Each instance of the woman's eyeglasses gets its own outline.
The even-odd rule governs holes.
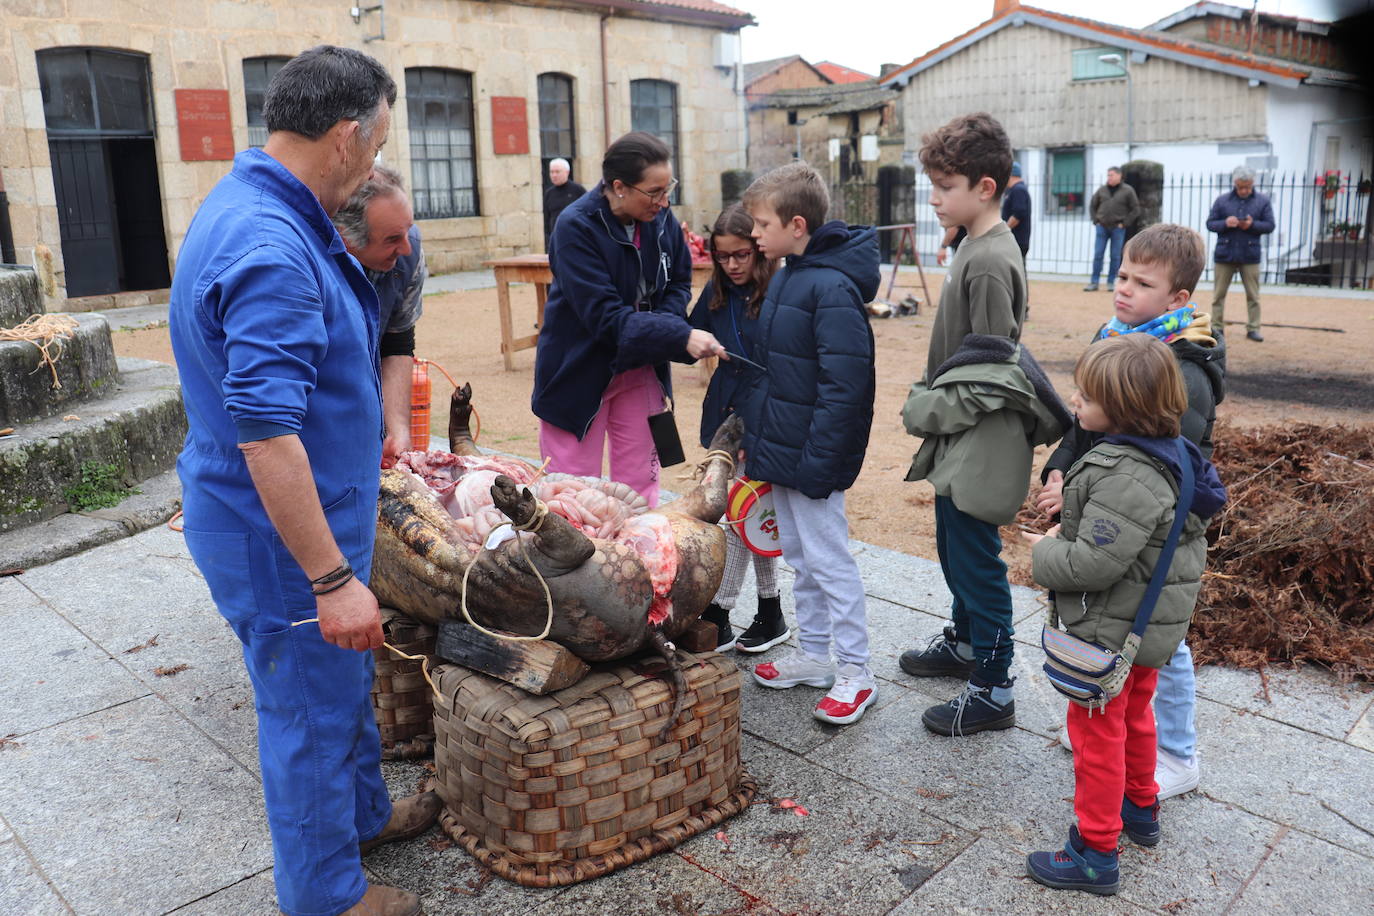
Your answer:
[[[733,261],[740,264],[744,264],[752,257],[754,253],[753,249],[743,249],[733,252],[713,252],[714,261],[723,265]]]
[[[656,192],[652,192],[646,191],[633,185],[627,185],[625,186],[644,195],[655,203],[665,203],[679,184],[678,180],[673,179],[666,188]]]

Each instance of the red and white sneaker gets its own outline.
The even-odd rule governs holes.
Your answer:
[[[836,667],[833,660],[827,659],[823,661],[812,657],[799,650],[793,650],[790,654],[775,662],[768,662],[757,665],[753,670],[754,680],[762,686],[779,689],[784,689],[802,685],[829,689],[836,681]]]
[[[844,725],[856,722],[876,699],[877,693],[876,682],[866,667],[847,663],[839,669],[834,685],[814,709],[813,714],[819,720],[833,724]]]

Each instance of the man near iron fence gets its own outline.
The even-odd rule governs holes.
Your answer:
[[[370,700],[374,650],[384,641],[377,602],[367,585],[373,552],[383,432],[377,362],[378,298],[329,218],[368,177],[388,131],[397,86],[378,61],[355,50],[319,45],[290,60],[269,83],[262,110],[269,134],[265,147],[243,151],[197,212],[181,250],[171,295],[170,330],[190,429],[177,466],[182,484],[186,542],[218,609],[240,640],[255,699],[263,790],[273,844],[278,907],[291,916],[348,913],[416,914],[419,898],[400,889],[368,885],[359,856],[376,844],[426,830],[442,806],[431,792],[391,804],[380,770],[380,739]]]
[[[422,313],[423,288],[428,274],[422,251],[420,232],[400,174],[387,166],[375,165],[371,176],[332,217],[347,249],[362,265],[379,298],[380,375],[386,436],[383,444],[382,465],[391,468],[401,453],[413,448],[428,449],[428,440],[412,443],[410,410],[416,325]]]
[[[1207,221],[1207,228],[1218,235],[1214,258],[1214,298],[1211,312],[1214,329],[1224,331],[1224,309],[1226,296],[1234,274],[1239,270],[1247,302],[1247,340],[1262,342],[1259,293],[1261,248],[1261,237],[1275,230],[1275,219],[1269,197],[1254,189],[1255,171],[1244,166],[1237,166],[1233,172],[1233,189],[1219,196],[1212,206]]]
[[[1123,183],[1121,170],[1114,166],[1107,170],[1106,183],[1097,189],[1090,202],[1089,214],[1096,231],[1091,281],[1083,290],[1094,291],[1099,289],[1104,252],[1110,244],[1110,258],[1106,290],[1112,291],[1121,260],[1126,231],[1139,219],[1140,205],[1135,191],[1130,185]]]

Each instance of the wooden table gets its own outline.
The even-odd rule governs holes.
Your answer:
[[[496,283],[501,331],[501,350],[505,370],[513,369],[513,352],[536,347],[538,339],[538,330],[542,328],[549,287],[554,280],[546,254],[529,254],[482,262],[483,266],[492,268]],[[535,288],[537,311],[534,334],[514,338],[510,296],[510,283],[530,282]],[[693,285],[703,284],[708,278],[713,265],[708,262],[693,265]]]

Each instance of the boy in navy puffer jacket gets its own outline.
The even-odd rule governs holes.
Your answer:
[[[754,668],[755,681],[766,687],[788,688],[804,684],[830,690],[814,709],[816,718],[835,724],[855,723],[876,698],[876,684],[868,666],[869,652],[864,592],[857,564],[849,552],[844,496],[862,466],[871,425],[875,389],[874,342],[864,305],[876,295],[879,279],[876,233],[869,227],[847,227],[840,221],[824,222],[830,199],[820,175],[801,161],[775,169],[754,181],[742,201],[754,220],[753,237],[764,257],[788,259],[771,281],[759,315],[756,359],[767,371],[740,407],[745,421],[744,448],[751,478],[771,482],[784,560],[797,571],[793,587],[801,652]]]

